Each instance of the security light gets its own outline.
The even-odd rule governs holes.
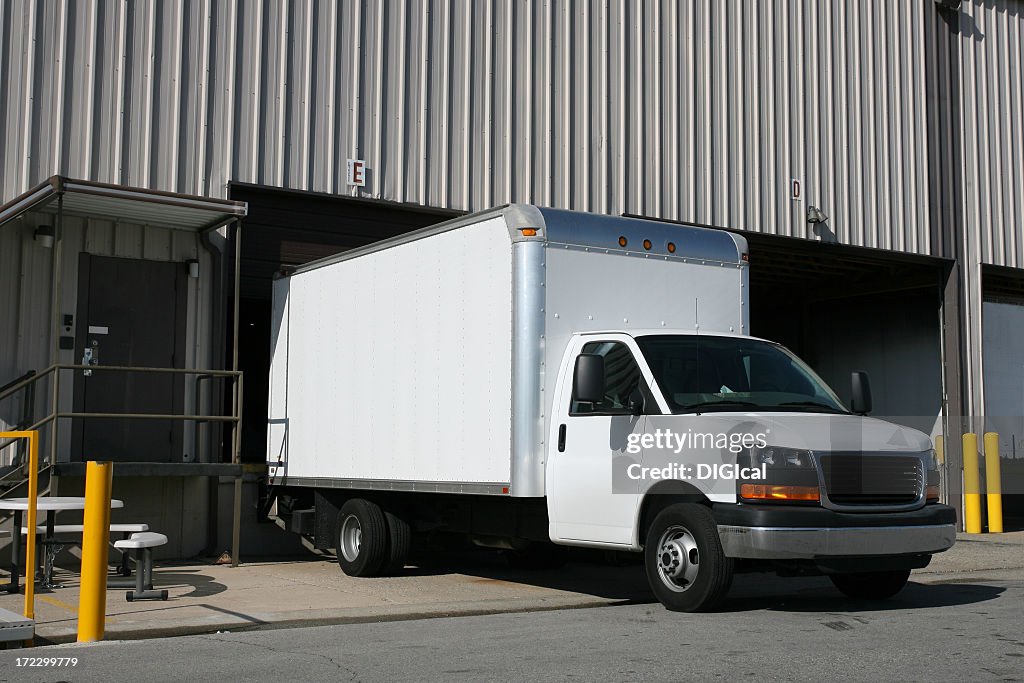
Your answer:
[[[828,216],[820,209],[814,206],[809,206],[807,213],[807,222],[812,224],[823,223],[828,220]]]

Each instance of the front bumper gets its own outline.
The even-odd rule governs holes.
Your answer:
[[[713,508],[723,549],[726,557],[776,560],[928,555],[946,550],[954,544],[956,533],[956,516],[954,509],[941,505],[930,505],[916,511],[895,513],[841,513],[819,508],[789,506],[783,507],[716,504]]]

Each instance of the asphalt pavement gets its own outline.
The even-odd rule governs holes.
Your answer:
[[[891,601],[856,601],[840,596],[824,578],[785,579],[764,575],[741,575],[720,611],[708,614],[669,613],[656,603],[613,604],[594,608],[243,631],[137,641],[109,641],[88,645],[65,645],[0,652],[0,681],[204,680],[313,681],[573,681],[696,680],[893,681],[1024,681],[1024,571],[1017,568],[923,574]],[[68,659],[65,665],[18,666],[32,656]]]
[[[483,559],[463,560],[457,571],[422,569],[411,577],[356,583],[380,592],[360,616],[329,626],[303,626],[302,620],[247,622],[202,635],[14,649],[0,652],[0,681],[219,680],[485,681],[784,680],[807,681],[1024,681],[1024,534],[964,538],[926,569],[913,572],[910,585],[890,601],[861,601],[845,598],[824,579],[781,579],[768,574],[739,574],[729,596],[718,612],[685,615],[664,610],[635,582],[639,566],[610,567],[574,561],[564,569],[519,579]],[[223,611],[243,605],[250,590],[225,590],[205,598]],[[413,588],[439,581],[448,591],[432,601],[416,603]],[[289,600],[285,589],[275,595],[262,591],[268,607]],[[159,617],[170,603],[147,603],[144,614]],[[334,580],[333,586],[351,590],[348,580]],[[46,665],[33,667],[31,657],[45,657]],[[309,595],[331,593],[310,584]],[[402,612],[401,604],[419,604],[415,610]],[[382,607],[389,594],[391,613]]]

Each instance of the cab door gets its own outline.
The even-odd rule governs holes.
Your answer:
[[[630,464],[643,462],[639,444],[647,423],[646,415],[634,415],[629,401],[639,395],[650,396],[650,375],[641,370],[638,351],[632,339],[625,335],[603,335],[599,337],[582,337],[573,343],[559,380],[552,424],[551,443],[555,445],[547,467],[547,498],[551,539],[569,542],[632,545],[636,511],[639,503],[639,481],[629,479],[627,472]],[[573,396],[575,358],[582,353],[602,355],[605,362],[605,398],[599,403],[582,403]]]

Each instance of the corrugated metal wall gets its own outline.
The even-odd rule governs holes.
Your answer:
[[[964,227],[970,243],[973,261],[1024,268],[1024,3],[1017,0],[987,0],[983,2],[964,3],[960,24],[962,114],[964,166]]]
[[[475,210],[512,200],[611,213],[626,212],[805,237],[807,204],[822,207],[841,242],[923,253],[929,252],[924,27],[936,10],[932,2],[649,0],[374,0],[343,2],[311,0],[5,1],[0,4],[0,107],[4,197],[10,197],[52,174],[223,197],[230,180]],[[343,179],[347,158],[364,158],[370,169],[366,189],[348,188]],[[790,179],[803,180],[804,202],[791,200]]]

